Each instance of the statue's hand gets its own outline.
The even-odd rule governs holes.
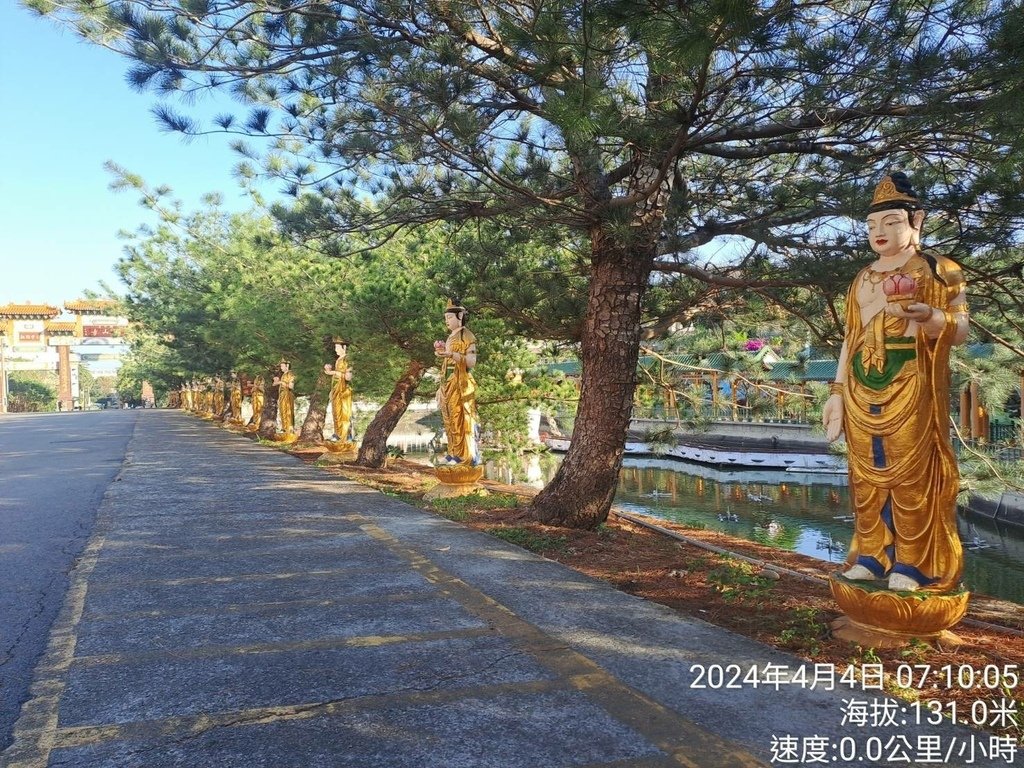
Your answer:
[[[331,365],[327,364],[326,363],[323,367],[324,372],[329,375],[333,373],[333,369]]]
[[[905,310],[896,302],[892,302],[886,304],[885,312],[893,316],[905,319],[913,320],[918,323],[924,323],[931,319],[934,309],[930,305],[918,302],[909,304]]]
[[[829,443],[833,442],[839,438],[843,431],[844,402],[841,394],[832,394],[827,400],[823,410],[822,418],[826,433],[826,439]]]

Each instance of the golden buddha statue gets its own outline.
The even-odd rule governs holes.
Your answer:
[[[200,393],[200,415],[205,418],[210,416],[213,410],[212,385],[209,379],[204,379],[199,383]]]
[[[212,415],[219,420],[223,415],[225,404],[225,381],[219,376],[213,378],[212,383],[213,387],[212,408]]]
[[[905,174],[893,173],[877,185],[866,220],[870,246],[878,258],[859,272],[847,294],[845,338],[840,355],[837,376],[822,415],[828,441],[834,441],[845,431],[848,448],[850,493],[855,519],[855,531],[842,581],[874,584],[880,579],[887,591],[943,593],[958,589],[964,561],[955,518],[959,475],[950,440],[949,413],[949,357],[951,348],[967,339],[968,319],[964,277],[958,265],[946,257],[923,252],[919,242],[925,213]],[[833,578],[833,591],[848,588]]]
[[[348,343],[343,339],[335,337],[333,341],[336,360],[334,365],[324,364],[324,371],[327,375],[331,376],[333,380],[330,396],[334,431],[332,439],[338,443],[347,444],[352,443],[354,439],[354,433],[352,423],[353,392],[350,384],[353,374],[352,370],[347,360],[347,353]]]
[[[449,299],[444,318],[449,334],[446,340],[434,342],[435,353],[441,360],[441,383],[437,393],[437,401],[442,415],[447,442],[446,462],[473,465],[481,463],[477,443],[477,430],[476,383],[470,371],[475,365],[477,356],[476,337],[466,326],[468,311]]]
[[[251,383],[250,400],[253,412],[248,425],[249,430],[258,430],[264,403],[264,393],[265,381],[262,375],[257,375]]]
[[[466,495],[480,491],[478,483],[484,473],[478,446],[478,418],[476,402],[476,383],[470,371],[476,364],[477,354],[476,338],[466,325],[468,310],[450,299],[443,315],[449,334],[445,341],[434,341],[435,353],[440,360],[440,373],[441,383],[437,392],[437,402],[442,416],[447,443],[445,461],[434,468],[439,483],[428,491],[423,497],[428,500]]]
[[[273,384],[278,387],[278,409],[281,425],[281,430],[286,437],[295,435],[295,388],[296,376],[290,369],[290,362],[283,358],[279,363],[281,374],[273,378]]]
[[[242,392],[242,382],[238,373],[234,371],[231,372],[230,407],[230,420],[232,424],[241,424]]]

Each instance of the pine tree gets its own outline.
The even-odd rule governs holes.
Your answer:
[[[499,220],[514,228],[565,225],[587,244],[588,290],[578,332],[583,373],[574,443],[555,479],[532,504],[540,520],[587,527],[604,521],[613,497],[633,396],[644,299],[654,271],[737,287],[791,285],[796,278],[829,282],[852,267],[853,233],[841,217],[859,214],[872,183],[893,163],[920,169],[923,186],[965,243],[1020,219],[1020,178],[1013,156],[1021,141],[1021,23],[1009,0],[834,0],[759,2],[752,0],[613,0],[573,2],[340,0],[329,4],[143,0],[97,4],[87,0],[29,0],[32,6],[69,20],[83,35],[134,58],[130,81],[166,93],[229,87],[252,107],[246,116],[223,115],[217,128],[266,138],[265,150],[240,145],[254,160],[245,172],[283,177],[296,195],[311,197],[304,220],[289,223],[320,233],[360,231],[385,238],[395,229],[433,221]],[[727,270],[707,266],[696,247],[741,236],[754,245]],[[162,105],[157,114],[169,128],[192,134],[208,129]]]

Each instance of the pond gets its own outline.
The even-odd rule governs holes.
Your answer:
[[[852,537],[853,527],[845,475],[752,471],[731,471],[671,460],[626,457],[615,501],[621,508],[692,526],[713,530],[839,564],[843,562]],[[959,515],[958,526],[965,550],[964,582],[970,590],[1024,604],[1024,531],[1003,526],[981,516]],[[555,473],[561,457],[555,453],[496,459],[487,463],[487,477],[504,482],[528,484],[541,488]]]
[[[622,471],[616,499],[622,507],[669,520],[710,529],[836,563],[844,562],[854,529],[844,476],[796,475],[790,479],[785,473],[743,472],[722,472],[697,465],[685,465],[653,459],[628,459]],[[959,515],[958,526],[965,550],[964,583],[973,591],[1024,604],[1024,534],[975,515]]]

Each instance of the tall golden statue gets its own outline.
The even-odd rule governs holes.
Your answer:
[[[205,400],[205,418],[212,418],[216,415],[215,411],[216,403],[215,395],[216,383],[216,379],[209,377],[204,380]]]
[[[478,418],[476,404],[476,384],[470,370],[476,363],[477,352],[475,335],[466,327],[467,310],[449,300],[444,316],[445,323],[450,333],[445,342],[435,341],[435,354],[441,358],[441,384],[437,393],[437,401],[442,414],[448,447],[446,461],[452,463],[480,464],[476,435]]]
[[[967,339],[968,319],[964,277],[958,265],[947,258],[922,251],[919,243],[925,212],[904,173],[893,173],[877,185],[867,218],[868,238],[877,258],[857,275],[847,295],[845,336],[835,382],[822,414],[829,442],[845,432],[848,445],[849,478],[856,528],[845,571],[832,579],[833,593],[855,627],[844,636],[861,642],[870,628],[895,636],[891,645],[901,644],[909,637],[933,637],[959,620],[966,609],[966,593],[958,592],[947,601],[899,600],[896,593],[920,592],[931,596],[958,591],[964,561],[955,518],[959,475],[950,440],[949,411],[949,357],[951,348]],[[930,615],[926,620],[918,614],[929,601]]]
[[[281,375],[274,377],[273,384],[279,388],[278,399],[278,410],[281,423],[282,432],[286,438],[295,436],[295,389],[296,376],[290,369],[290,362],[282,358],[280,365]]]
[[[212,414],[215,418],[220,419],[223,415],[225,404],[225,382],[220,376],[212,378],[213,391]]]
[[[442,416],[447,442],[445,463],[434,468],[440,483],[424,495],[428,499],[458,496],[477,492],[477,482],[484,475],[478,445],[478,419],[476,401],[476,383],[470,371],[475,366],[477,359],[476,337],[466,326],[468,315],[467,309],[450,299],[443,315],[449,334],[445,341],[434,342],[435,355],[441,360],[440,372],[441,383],[437,392],[437,401]]]
[[[200,415],[204,418],[208,418],[212,416],[213,412],[213,400],[212,383],[209,378],[205,378],[199,383],[200,391],[200,402],[201,406]]]
[[[265,381],[262,375],[257,375],[251,383],[250,400],[252,406],[253,412],[248,425],[248,429],[254,431],[259,428],[264,402],[264,393]]]
[[[238,373],[232,370],[231,375],[230,404],[230,422],[233,424],[241,424],[242,419],[241,415],[242,401],[243,396],[242,391],[242,382]]]
[[[353,391],[350,383],[354,374],[347,360],[347,351],[348,345],[346,341],[337,337],[333,339],[335,353],[337,357],[334,365],[324,364],[324,372],[333,378],[330,396],[334,431],[333,440],[343,444],[349,444],[353,442],[354,435],[352,424]]]

